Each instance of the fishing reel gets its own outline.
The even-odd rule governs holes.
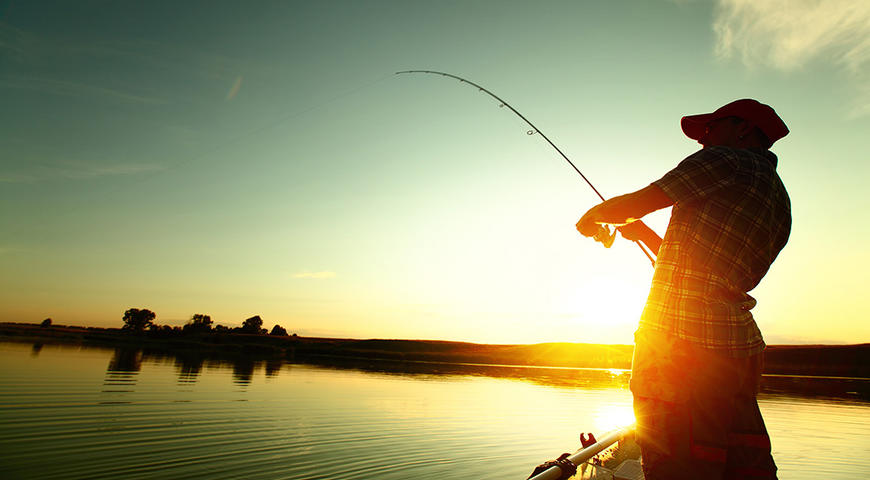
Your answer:
[[[616,238],[617,232],[615,227],[612,232],[608,226],[604,225],[599,225],[599,229],[593,238],[596,242],[600,242],[606,248],[610,248],[613,244]]]

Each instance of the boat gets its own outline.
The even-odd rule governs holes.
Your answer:
[[[560,456],[576,467],[576,474],[569,480],[643,480],[643,476],[640,461],[640,448],[634,440],[634,425],[614,430],[597,439],[590,434],[588,440],[581,435],[582,447],[572,454]],[[526,480],[558,480],[562,475],[562,471],[559,466],[553,465],[546,468],[546,463],[536,470],[542,470],[531,476]]]

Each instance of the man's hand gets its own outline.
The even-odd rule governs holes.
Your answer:
[[[602,204],[600,204],[593,207],[586,212],[577,223],[576,226],[577,230],[583,235],[587,237],[592,237],[598,234],[603,227],[599,222],[600,219],[598,213]]]
[[[638,220],[650,212],[673,205],[673,201],[654,183],[640,190],[610,199],[589,209],[576,224],[577,230],[586,237],[595,237],[607,246],[612,243],[615,233],[611,236],[604,224],[616,225],[626,239],[643,242],[657,256],[662,240],[655,232]]]
[[[632,241],[638,241],[642,242],[656,255],[658,255],[662,240],[655,232],[641,221],[636,221],[624,225],[617,228],[625,239]]]
[[[641,241],[649,235],[650,229],[641,221],[636,221],[619,227],[617,228],[623,237],[624,238],[631,241]]]

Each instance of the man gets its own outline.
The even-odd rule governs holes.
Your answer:
[[[624,238],[643,241],[657,257],[650,293],[637,330],[631,384],[645,479],[777,478],[769,440],[756,400],[761,373],[761,355],[765,345],[751,312],[756,302],[747,292],[755,288],[787,241],[791,224],[790,199],[776,171],[777,157],[768,149],[789,130],[771,107],[747,98],[724,105],[713,113],[682,117],[682,131],[704,147],[644,189],[603,202],[586,212],[576,226],[584,236],[600,235],[603,224],[617,225]],[[674,205],[666,233],[663,239],[638,220],[650,212]]]

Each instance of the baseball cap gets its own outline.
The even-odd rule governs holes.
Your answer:
[[[789,133],[788,128],[772,107],[752,99],[740,99],[724,105],[712,113],[684,116],[681,120],[681,126],[684,133],[690,138],[699,140],[704,136],[707,124],[711,121],[727,117],[738,117],[758,127],[768,138],[772,144]]]

